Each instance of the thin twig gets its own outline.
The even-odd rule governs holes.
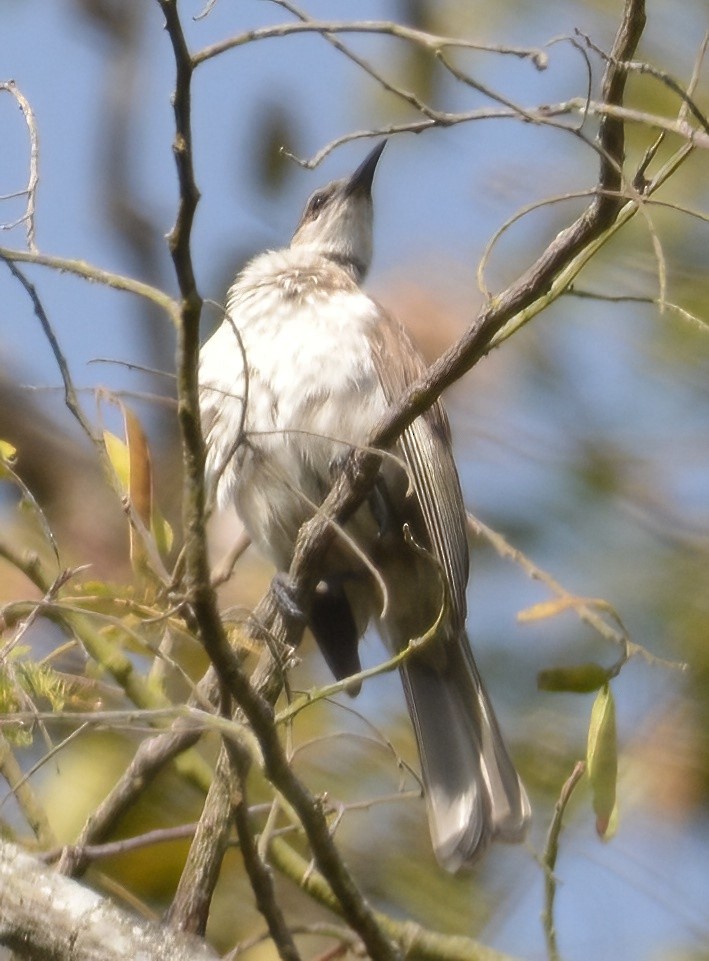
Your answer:
[[[354,63],[386,91],[397,97],[431,120],[440,120],[442,115],[440,111],[435,110],[425,103],[412,92],[388,81],[381,71],[375,68],[361,56],[357,54],[335,36],[333,32],[322,30],[317,33],[337,50]],[[289,0],[272,0],[296,16],[302,22],[311,24],[316,22]]]
[[[630,61],[615,61],[613,65],[616,69],[631,72],[649,75],[660,81],[682,99],[685,111],[690,111],[703,128],[705,132],[709,134],[709,122],[687,91],[665,71],[659,69],[648,63],[628,60]],[[586,35],[578,30],[578,35],[583,38],[588,47],[593,50],[602,58],[610,63],[612,59],[606,54]],[[706,44],[706,34],[704,43]]]
[[[557,887],[555,872],[560,836],[566,807],[575,788],[585,772],[586,766],[583,761],[578,761],[569,777],[562,787],[559,798],[555,806],[554,816],[550,825],[542,862],[545,869],[545,891],[544,908],[542,919],[550,961],[559,961],[559,957],[554,919],[554,905]]]
[[[141,743],[130,763],[114,787],[88,818],[72,847],[65,850],[58,869],[66,874],[77,877],[84,873],[90,864],[89,856],[84,853],[86,848],[103,841],[115,826],[120,818],[137,800],[168,763],[174,761],[180,769],[180,756],[191,749],[199,740],[204,731],[177,707],[152,714],[156,720],[172,720],[172,729],[152,736]],[[214,693],[216,685],[213,673],[209,671],[198,687],[205,698]],[[132,718],[139,720],[144,712],[123,712],[130,724]],[[208,777],[201,787],[206,792],[212,777]],[[112,730],[115,721],[108,717]]]
[[[23,772],[21,779],[12,790],[16,792],[18,787],[23,786],[28,783],[34,774],[39,770],[53,757],[62,751],[75,740],[83,734],[88,725],[80,725],[61,741],[54,745],[37,761]],[[2,808],[6,800],[6,798],[0,801],[0,809]]]
[[[262,860],[256,840],[248,807],[247,782],[250,760],[248,753],[238,744],[230,739],[225,739],[224,744],[231,761],[236,797],[232,797],[232,814],[240,845],[244,866],[254,894],[257,907],[265,919],[270,934],[282,961],[302,961],[286,920],[276,898],[270,867]]]
[[[23,773],[21,768],[15,757],[9,742],[0,730],[0,773],[5,779],[16,801],[23,816],[31,828],[41,847],[56,845],[56,839],[45,810],[34,790]]]
[[[15,263],[20,262],[36,264],[48,267],[59,272],[66,272],[90,281],[96,282],[115,290],[131,293],[148,300],[162,309],[176,325],[179,315],[178,306],[174,299],[160,289],[134,279],[99,268],[85,261],[65,258],[43,254],[0,247],[0,258],[6,261]]]
[[[58,544],[46,514],[30,489],[21,477],[7,460],[3,459],[2,466],[5,479],[10,478],[19,491],[22,499],[32,510],[38,520],[45,539],[51,548],[59,572],[62,567]]]
[[[407,961],[514,961],[510,956],[497,951],[471,938],[432,931],[410,920],[401,921],[378,911],[376,915],[377,922],[393,941],[405,946]],[[314,901],[338,915],[342,916],[342,909],[323,875],[282,838],[274,837],[269,846],[269,860],[282,874],[293,882]]]
[[[678,116],[679,120],[685,120],[689,109],[688,104],[688,98],[692,97],[698,85],[704,60],[709,44],[709,30],[704,35],[703,39],[698,49],[689,83],[686,92],[687,98],[683,97]]]
[[[504,107],[483,107],[455,113],[441,113],[431,112],[431,116],[424,119],[387,124],[376,128],[349,132],[332,139],[310,158],[302,158],[284,149],[285,154],[305,169],[313,169],[335,150],[344,145],[359,140],[381,139],[403,133],[417,134],[442,126],[447,127],[486,120],[512,120],[545,125],[550,117],[574,114],[602,117],[611,116],[623,121],[655,129],[664,130],[677,136],[698,148],[709,149],[709,135],[681,119],[673,119],[620,105],[588,100],[584,97],[575,97],[561,102],[540,106],[515,109]],[[577,134],[578,127],[555,125],[557,129],[566,129]]]
[[[94,445],[98,442],[90,423],[81,409],[67,362],[35,287],[12,260],[6,260],[6,264],[13,275],[21,283],[31,300],[37,317],[52,351],[62,379],[66,406],[84,432]]]
[[[86,845],[82,847],[82,856],[89,861],[94,862],[108,858],[160,844],[184,840],[193,837],[197,824],[193,822],[165,828],[154,829],[137,835],[102,844]],[[52,863],[60,858],[64,850],[61,846],[42,852],[41,859],[46,863]]]
[[[634,303],[652,305],[658,307],[662,306],[668,311],[675,314],[681,319],[687,322],[695,329],[704,334],[709,334],[709,320],[698,316],[677,304],[666,301],[661,305],[659,298],[647,296],[617,295],[607,294],[575,288],[571,288],[566,292],[567,296],[612,303]]]
[[[440,36],[397,23],[386,21],[326,21],[310,19],[303,21],[253,29],[205,48],[193,55],[192,62],[196,66],[235,48],[257,41],[304,33],[325,34],[349,33],[387,35],[414,43],[433,52],[447,48],[466,49],[512,56],[531,60],[538,69],[544,69],[547,64],[547,56],[541,48],[524,48],[485,44],[460,38]]]
[[[621,659],[613,669],[615,674],[630,657],[641,657],[649,663],[678,670],[686,670],[686,664],[659,658],[637,643],[632,641],[620,618],[611,605],[604,601],[576,597],[565,588],[550,574],[542,569],[518,549],[509,544],[501,534],[486,525],[477,518],[468,514],[468,525],[473,534],[484,537],[494,548],[500,556],[514,562],[532,579],[544,584],[558,599],[567,603],[560,610],[573,610],[580,619],[594,629],[599,635],[622,649]],[[613,624],[609,623],[598,611],[602,611],[612,618]]]
[[[345,945],[354,950],[356,954],[361,953],[361,941],[346,927],[332,923],[317,922],[312,924],[291,924],[290,929],[291,933],[335,939],[341,944]],[[234,961],[252,949],[257,947],[269,938],[267,931],[239,942],[221,961]]]
[[[13,196],[26,196],[27,200],[24,214],[12,224],[3,224],[0,229],[10,229],[24,222],[26,230],[28,248],[32,253],[36,252],[35,221],[36,198],[39,181],[39,139],[36,119],[31,104],[18,88],[13,80],[5,82],[0,82],[0,91],[5,90],[15,97],[22,112],[28,129],[30,144],[29,172],[27,186],[21,191],[16,192]]]

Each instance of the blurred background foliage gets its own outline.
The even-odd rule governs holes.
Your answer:
[[[614,681],[620,746],[618,835],[605,846],[597,840],[586,784],[573,797],[560,853],[557,926],[563,958],[709,958],[706,892],[709,888],[709,334],[706,152],[697,151],[665,189],[651,213],[667,266],[667,298],[700,322],[644,302],[565,297],[475,368],[447,397],[468,508],[575,594],[611,603],[635,641],[656,656],[687,665],[683,671],[634,658]],[[376,677],[356,701],[322,704],[297,716],[290,735],[297,770],[335,804],[350,805],[337,830],[346,859],[377,906],[448,932],[469,934],[524,958],[545,956],[539,915],[544,878],[537,860],[561,786],[583,753],[593,695],[539,692],[536,674],[551,666],[615,662],[619,653],[572,613],[521,624],[516,615],[550,594],[478,537],[473,543],[469,632],[535,807],[535,824],[526,847],[494,849],[468,876],[449,878],[433,862],[414,774],[415,752],[396,676]],[[37,112],[42,151],[37,238],[42,251],[82,258],[173,290],[164,235],[172,221],[176,191],[170,152],[170,57],[157,6],[136,0],[69,0],[51,5],[3,2],[3,71],[14,78]],[[304,198],[314,186],[353,167],[366,149],[363,142],[335,152],[314,174],[303,173],[281,148],[306,158],[344,132],[419,119],[418,113],[319,38],[301,36],[248,44],[200,67],[193,102],[197,176],[202,193],[193,246],[202,294],[220,303],[233,274],[255,251],[287,242]],[[369,289],[409,326],[430,359],[459,337],[482,300],[474,274],[490,235],[524,205],[588,188],[595,180],[597,156],[571,135],[518,122],[493,120],[392,139],[377,177],[377,254]],[[26,295],[5,272],[0,304],[0,437],[17,448],[16,471],[41,506],[56,537],[63,566],[90,565],[69,586],[84,608],[95,583],[108,585],[101,611],[124,619],[126,603],[154,601],[132,574],[126,516],[62,403],[57,372]],[[175,337],[165,319],[142,303],[68,278],[29,268],[92,418],[121,433],[115,414],[93,404],[95,387],[123,394],[151,439],[157,501],[179,536],[179,449],[172,401]],[[618,0],[455,2],[314,2],[307,11],[320,18],[390,19],[437,33],[508,45],[538,46],[581,30],[608,50],[622,6]],[[115,732],[80,735],[32,775],[58,841],[70,842],[133,754],[137,735]],[[453,57],[482,83],[529,107],[585,94],[585,62],[568,40],[557,40],[544,73],[514,57],[460,51]],[[488,106],[483,94],[456,84],[429,53],[389,38],[343,35],[340,39],[394,83],[441,110]],[[646,222],[638,216],[581,275],[578,288],[606,297],[657,298],[658,268]],[[686,84],[708,20],[705,0],[649,0],[648,27],[638,55]],[[96,884],[124,889],[161,914],[172,897],[189,841],[184,839],[102,861],[89,872]],[[36,658],[48,657],[65,679],[66,707],[119,707],[125,701],[108,675],[92,672],[56,621],[36,617],[21,638]],[[535,210],[502,235],[484,277],[493,293],[515,278],[584,205],[574,198]],[[120,824],[120,836],[197,820],[203,795],[168,770]],[[236,853],[229,852],[209,932],[222,949],[263,931]],[[221,2],[201,21],[199,3],[181,3],[192,49],[255,26],[291,19],[274,4]],[[49,571],[53,562],[36,510],[19,511],[17,486],[1,482],[2,542],[26,560],[34,551]],[[13,102],[1,102],[0,194],[9,194],[26,181],[27,138]],[[6,558],[0,557],[0,596],[10,637],[40,591]],[[272,573],[249,552],[221,592],[225,609],[254,605]],[[633,77],[628,106],[674,117],[678,98],[653,78]],[[328,681],[326,670],[307,639],[290,683],[295,691]],[[153,655],[120,630],[97,626],[147,676]],[[282,879],[281,895],[299,924],[327,917]],[[238,531],[235,519],[221,516],[212,523],[215,561],[228,551]],[[197,646],[181,637],[173,653],[195,679],[206,666]],[[629,168],[637,164],[653,135],[641,125],[628,128]],[[26,832],[9,793],[0,810],[5,832]],[[19,752],[26,769],[44,757],[48,744],[39,739]],[[376,638],[365,640],[368,666],[385,656]],[[695,97],[706,113],[709,103],[706,67]],[[15,217],[12,199],[3,201],[3,222]],[[220,316],[207,306],[204,333]],[[321,951],[323,940],[312,938],[303,953]],[[171,696],[188,690],[171,676]],[[50,728],[55,743],[72,728]],[[267,944],[251,950],[272,957]]]

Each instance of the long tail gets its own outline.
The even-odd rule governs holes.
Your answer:
[[[455,871],[481,854],[491,840],[518,841],[523,839],[532,813],[528,798],[506,748],[491,704],[474,661],[466,636],[462,635],[446,644],[446,666],[440,670],[424,659],[412,657],[403,666],[401,672],[409,711],[414,727],[421,761],[432,842],[437,859],[448,870]]]

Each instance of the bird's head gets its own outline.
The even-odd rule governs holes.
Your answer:
[[[333,181],[312,194],[307,203],[291,242],[291,248],[310,249],[330,259],[352,273],[358,282],[364,277],[371,263],[373,214],[371,191],[375,168],[387,141],[381,141],[369,154],[363,162],[349,178]]]

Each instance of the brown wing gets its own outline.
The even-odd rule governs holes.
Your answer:
[[[399,446],[410,472],[410,478],[425,526],[426,539],[446,575],[449,586],[454,627],[463,629],[466,616],[466,589],[469,569],[465,511],[457,470],[452,455],[449,423],[443,405],[437,401],[426,413],[416,419],[401,435]],[[399,399],[405,389],[419,378],[425,370],[424,361],[403,327],[379,307],[380,321],[373,343],[373,359],[386,398],[391,404]]]

